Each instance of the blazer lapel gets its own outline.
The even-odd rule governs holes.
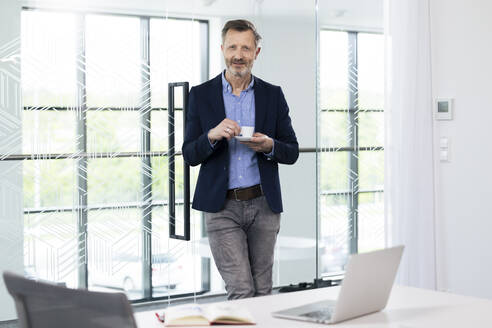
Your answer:
[[[254,85],[255,107],[255,131],[260,133],[264,132],[264,125],[267,108],[267,101],[265,89],[261,80],[255,77]]]
[[[224,102],[223,98],[222,85],[222,79],[220,73],[213,81],[211,85],[210,96],[210,103],[215,114],[214,118],[218,121],[217,124],[221,122],[222,120],[226,118]]]

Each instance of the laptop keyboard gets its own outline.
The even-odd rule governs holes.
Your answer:
[[[322,309],[302,314],[300,315],[302,316],[310,318],[320,322],[326,322],[330,320],[332,315],[333,309],[327,308],[323,308],[325,309]]]

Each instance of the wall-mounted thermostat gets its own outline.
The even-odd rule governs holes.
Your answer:
[[[436,120],[452,120],[453,118],[453,99],[451,98],[437,98],[435,101],[435,105],[434,114]]]

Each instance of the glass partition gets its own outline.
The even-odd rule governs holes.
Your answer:
[[[356,0],[340,2],[328,0],[319,0],[318,7],[319,53],[319,100],[318,117],[319,208],[320,275],[330,276],[343,271],[349,254],[377,249],[384,247],[384,205],[383,201],[384,171],[384,151],[383,147],[384,135],[384,72],[383,17],[383,1],[376,0],[372,1]]]
[[[187,81],[192,86],[207,80],[208,58],[208,20],[197,20],[193,11],[169,16],[169,11],[137,16],[132,10],[115,13],[96,8],[88,11],[45,9],[41,8],[25,8],[22,13],[23,113],[23,154],[17,154],[24,162],[24,263],[31,276],[64,283],[71,287],[87,287],[92,290],[114,291],[123,289],[132,301],[204,292],[209,289],[209,273],[202,274],[202,270],[209,270],[209,259],[202,260],[197,251],[203,236],[201,214],[192,210],[191,241],[170,240],[169,223],[169,154],[175,153],[175,200],[177,233],[182,234],[184,197],[183,160],[179,152],[183,139],[183,89],[177,90],[174,115],[171,119],[168,107],[168,83]],[[169,148],[169,135],[175,136],[176,148]],[[192,192],[198,170],[191,169]]]
[[[343,271],[348,254],[384,246],[383,191],[384,136],[382,0],[252,1],[186,1],[160,3],[138,2],[139,10],[124,4],[94,4],[84,8],[57,8],[39,0],[37,8],[25,8],[22,12],[21,60],[22,108],[20,151],[0,154],[0,161],[13,161],[22,166],[22,183],[14,189],[23,200],[23,242],[25,272],[31,276],[64,283],[71,287],[86,287],[92,290],[125,291],[130,299],[137,301],[225,292],[224,284],[212,258],[202,212],[190,211],[190,240],[170,238],[170,223],[174,218],[176,234],[183,235],[185,223],[185,171],[181,153],[187,89],[176,87],[174,110],[169,109],[168,83],[187,82],[192,87],[217,76],[225,68],[221,47],[221,28],[229,19],[244,18],[253,21],[262,37],[261,50],[253,68],[255,76],[283,89],[300,147],[300,157],[294,165],[279,165],[284,210],[274,256],[273,283],[275,287],[306,282]],[[190,169],[190,192],[192,198],[200,166]],[[174,197],[170,197],[170,182],[175,183]],[[170,217],[169,206],[175,207],[175,217]],[[168,137],[174,135],[174,149]]]

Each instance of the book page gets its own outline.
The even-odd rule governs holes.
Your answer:
[[[173,306],[168,308],[164,310],[164,314],[165,326],[173,326],[196,325],[209,325],[209,322],[204,313],[202,308],[196,304],[183,304],[185,305]]]
[[[224,303],[214,304],[204,307],[204,316],[212,323],[227,323],[250,324],[255,324],[254,318],[251,314],[248,309],[236,305]]]

